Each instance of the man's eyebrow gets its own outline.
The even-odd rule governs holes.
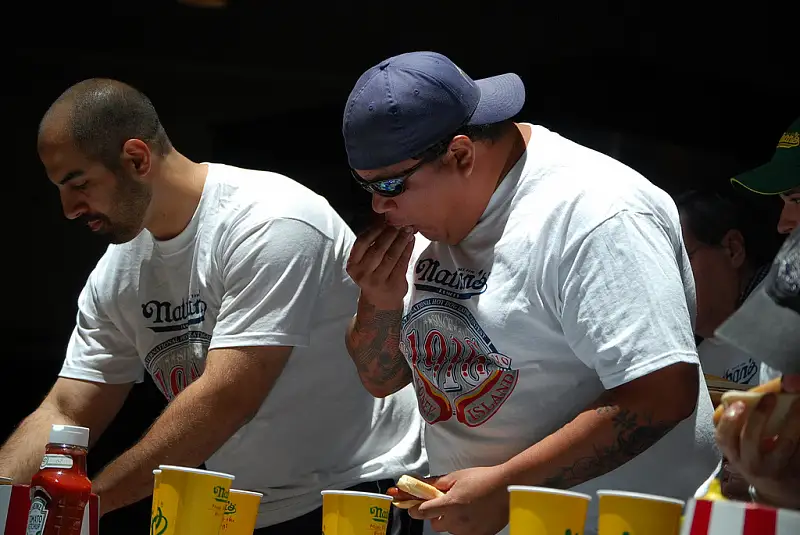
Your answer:
[[[402,170],[392,173],[381,173],[385,176],[379,176],[373,177],[366,181],[371,182],[376,182],[390,179],[401,178],[415,171],[421,166],[421,161],[411,166]]]
[[[69,172],[60,180],[59,185],[63,185],[70,181],[83,175],[84,172],[81,170],[74,170]]]

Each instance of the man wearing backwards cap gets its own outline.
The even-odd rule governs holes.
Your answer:
[[[362,74],[344,109],[343,134],[353,178],[373,195],[372,206],[386,221],[357,238],[348,261],[348,271],[361,290],[357,313],[347,333],[348,348],[367,390],[381,398],[413,382],[426,426],[426,440],[433,483],[447,494],[410,510],[413,516],[431,521],[425,529],[457,535],[508,533],[508,484],[537,485],[592,493],[598,489],[637,491],[686,498],[720,459],[713,442],[710,398],[700,375],[693,334],[694,288],[690,264],[683,245],[677,209],[669,196],[625,165],[538,126],[510,121],[522,108],[526,92],[518,75],[510,74],[474,81],[442,54],[417,51],[387,59]],[[586,526],[591,533],[597,528],[595,499]]]
[[[752,191],[764,195],[779,195],[784,202],[778,226],[778,231],[785,234],[789,234],[796,228],[800,227],[800,116],[789,127],[780,139],[773,157],[768,163],[734,178],[732,182],[739,184]]]

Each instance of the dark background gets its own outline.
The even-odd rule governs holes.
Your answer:
[[[796,13],[777,10],[769,2],[749,3],[746,12],[692,8],[648,2],[567,2],[535,8],[528,2],[455,3],[339,2],[322,4],[232,0],[227,10],[196,9],[165,0],[129,2],[76,2],[54,6],[29,2],[4,15],[2,109],[5,155],[14,165],[5,178],[4,264],[3,329],[4,338],[2,438],[41,401],[57,375],[75,315],[77,294],[106,245],[63,218],[55,189],[48,182],[35,152],[36,127],[47,107],[66,87],[87,77],[112,77],[128,82],[150,95],[176,148],[191,158],[283,172],[319,191],[357,229],[369,211],[369,197],[350,182],[340,131],[341,114],[346,96],[362,71],[386,57],[404,51],[427,49],[445,53],[475,79],[512,70],[525,79],[528,97],[520,119],[545,125],[577,141],[618,158],[673,194],[691,187],[729,189],[728,177],[768,160],[782,131],[800,112],[800,74],[796,34],[781,27],[782,21],[796,25]],[[139,437],[164,405],[151,381],[136,387],[120,416],[90,454],[91,470],[99,469]],[[102,522],[105,533],[137,533],[146,528],[149,502],[108,515]],[[774,228],[778,200],[753,197],[754,216]]]

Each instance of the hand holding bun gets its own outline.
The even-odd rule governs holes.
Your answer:
[[[723,412],[727,406],[725,403],[726,398],[730,405],[733,401],[733,394],[739,395],[744,394],[750,394],[757,395],[759,400],[763,394],[772,393],[781,393],[781,377],[777,378],[765,383],[754,387],[746,392],[729,391],[722,395],[723,403],[718,406],[715,410],[713,417],[714,424],[718,425]],[[756,398],[751,396],[752,400]],[[742,400],[747,403],[743,398]]]
[[[398,481],[396,487],[399,491],[419,499],[400,500],[396,500],[392,503],[397,507],[403,509],[409,509],[421,504],[424,501],[440,497],[444,495],[442,491],[431,485],[408,475],[402,475]],[[394,492],[390,489],[389,494],[396,498],[399,493]]]

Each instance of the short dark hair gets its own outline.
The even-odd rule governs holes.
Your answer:
[[[675,199],[683,223],[697,240],[706,245],[715,246],[719,245],[727,232],[734,229],[739,231],[744,239],[747,259],[755,268],[771,261],[777,252],[780,242],[774,229],[767,226],[755,209],[750,210],[745,203],[735,197],[714,191],[705,191],[691,190],[678,195]]]
[[[433,160],[441,156],[446,152],[449,145],[453,138],[459,135],[463,135],[469,137],[473,142],[482,141],[494,142],[501,138],[508,130],[513,125],[513,121],[509,119],[501,122],[478,125],[466,125],[461,127],[447,137],[430,147],[414,158],[418,160]]]
[[[140,91],[127,84],[115,80],[96,78],[82,81],[70,87],[57,99],[45,115],[40,126],[40,132],[44,124],[53,113],[60,108],[66,113],[66,129],[73,142],[88,157],[103,164],[110,169],[117,169],[120,163],[120,153],[125,142],[130,139],[139,139],[147,143],[153,152],[161,156],[168,154],[172,150],[172,146],[158,115],[150,99]]]

